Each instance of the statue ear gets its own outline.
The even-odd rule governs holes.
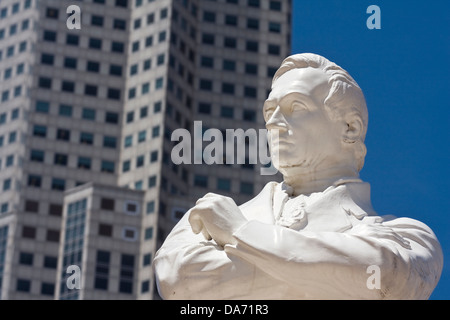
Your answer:
[[[360,139],[363,129],[363,124],[360,118],[356,116],[351,118],[346,121],[346,128],[343,137],[344,142],[351,143],[353,143]]]

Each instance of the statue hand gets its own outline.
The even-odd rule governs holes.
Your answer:
[[[222,247],[226,244],[236,244],[236,240],[232,234],[248,221],[243,215],[239,208],[236,204],[233,199],[212,193],[208,193],[197,201],[195,206],[191,209],[189,219],[193,232],[197,234],[201,232],[207,240],[213,239]]]

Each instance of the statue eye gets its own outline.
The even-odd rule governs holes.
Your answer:
[[[274,112],[274,108],[266,108],[265,113],[264,111],[264,115],[265,121],[268,121],[272,116]]]
[[[305,104],[304,104],[300,102],[293,102],[291,105],[291,112],[300,111],[308,110]]]

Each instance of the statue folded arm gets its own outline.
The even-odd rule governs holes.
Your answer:
[[[345,233],[325,232],[297,231],[256,221],[249,221],[233,235],[237,238],[237,245],[226,245],[224,249],[212,242],[205,240],[201,234],[194,234],[188,222],[189,212],[175,228],[155,258],[154,264],[161,293],[165,299],[225,299],[230,298],[271,299],[284,298],[277,295],[282,288],[287,288],[291,299],[305,298],[310,299],[395,299],[399,298],[424,299],[429,297],[438,280],[428,275],[439,275],[442,258],[439,244],[431,230],[423,224],[411,219],[399,219],[388,221],[384,224],[359,224]],[[367,283],[370,275],[367,268],[372,265],[380,267],[380,288],[368,288]]]
[[[270,225],[255,221],[248,222],[234,235],[238,240],[237,246],[226,246],[225,251],[231,256],[237,256],[260,268],[271,276],[306,293],[307,298],[352,299],[427,299],[438,282],[442,264],[442,254],[440,246],[433,232],[425,225],[412,219],[402,218],[380,223],[362,223],[343,233],[335,232],[325,232],[297,231],[274,225]],[[368,266],[378,266],[380,273],[380,289],[374,289],[367,285],[371,272],[368,273]]]

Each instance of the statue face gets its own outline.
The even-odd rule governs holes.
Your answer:
[[[284,174],[283,168],[294,167],[308,167],[315,168],[325,160],[329,161],[340,151],[341,147],[342,126],[329,118],[324,107],[324,101],[328,94],[330,87],[328,83],[328,77],[322,70],[309,67],[308,68],[294,69],[285,73],[273,83],[272,90],[264,105],[264,115],[269,135],[269,144],[272,156],[278,152],[279,159],[272,158],[274,166]],[[278,130],[278,137],[274,134],[274,130]]]

